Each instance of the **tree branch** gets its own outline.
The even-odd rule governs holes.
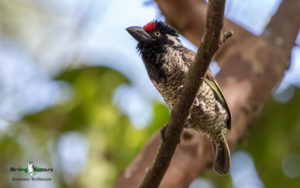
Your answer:
[[[223,24],[225,0],[210,0],[208,6],[206,25],[204,35],[194,60],[188,73],[181,93],[169,120],[165,133],[165,141],[161,143],[159,150],[153,165],[147,173],[140,187],[143,188],[147,188],[158,187],[164,175],[168,168],[178,142],[191,106],[196,96],[197,92],[203,81],[203,79],[207,71],[212,58],[215,53],[219,48],[219,44],[223,43],[226,37],[221,37],[221,32]]]
[[[278,47],[282,49],[283,50],[290,52],[290,44],[295,42],[295,38],[297,35],[299,31],[300,23],[300,16],[296,17],[295,15],[294,17],[294,10],[300,10],[300,3],[298,2],[294,2],[294,0],[285,0],[281,5],[278,10],[281,14],[275,14],[272,18],[271,20],[266,27],[262,35],[263,38],[273,45]]]

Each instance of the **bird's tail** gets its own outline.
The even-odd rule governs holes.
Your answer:
[[[214,170],[220,175],[225,175],[229,173],[231,161],[230,163],[230,152],[224,135],[220,136],[220,137],[213,139],[213,146],[215,155],[214,164]]]

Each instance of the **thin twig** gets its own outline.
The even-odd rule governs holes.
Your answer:
[[[209,0],[208,7],[206,25],[203,38],[191,67],[188,73],[181,93],[167,125],[168,125],[165,131],[165,141],[161,144],[157,155],[153,165],[147,173],[140,187],[141,188],[149,188],[158,187],[163,177],[169,166],[171,160],[174,153],[184,125],[184,123],[189,113],[190,108],[196,96],[196,94],[203,81],[203,79],[207,71],[212,58],[215,53],[218,49],[220,44],[225,41],[221,41],[221,32],[223,25],[224,14],[225,0]]]
[[[224,44],[226,40],[233,36],[233,31],[232,30],[228,32],[223,32],[220,37],[219,46],[220,47]]]

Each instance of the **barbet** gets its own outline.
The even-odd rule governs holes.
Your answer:
[[[126,29],[132,37],[138,41],[137,48],[141,55],[149,76],[153,84],[163,97],[170,109],[172,111],[184,84],[185,79],[195,55],[195,53],[183,46],[178,38],[178,35],[175,29],[160,21],[153,21],[143,27],[133,26]],[[231,126],[231,117],[229,108],[222,92],[210,70],[207,71],[203,84],[200,87],[194,102],[191,108],[190,113],[185,123],[185,127],[194,129],[207,135],[212,140],[215,155],[214,164],[214,168],[217,173],[222,175],[228,173],[230,169],[230,154],[226,140],[225,135]]]

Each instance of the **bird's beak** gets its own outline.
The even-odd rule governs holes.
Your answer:
[[[130,27],[126,28],[126,29],[130,35],[134,38],[139,42],[147,40],[151,37],[150,36],[142,27],[137,26],[134,26]]]

